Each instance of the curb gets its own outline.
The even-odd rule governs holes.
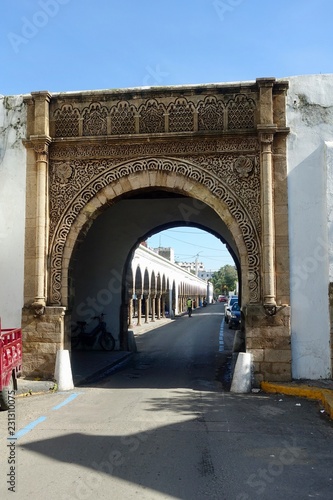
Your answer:
[[[279,393],[292,396],[301,397],[313,400],[317,400],[321,402],[323,406],[329,417],[333,420],[333,390],[307,386],[305,385],[294,386],[282,384],[267,382],[261,382],[261,388],[264,392],[271,393]]]
[[[77,376],[73,375],[74,381],[74,388],[83,385],[99,381],[102,378],[109,375],[118,369],[122,368],[125,365],[132,359],[134,352],[127,352],[122,356],[100,369],[88,375],[82,376]],[[15,396],[21,398],[49,393],[55,394],[62,391],[58,389],[54,390],[54,386],[57,386],[56,382],[49,380],[45,381],[39,380],[27,380],[21,377],[18,381],[18,389],[16,392]]]
[[[27,380],[23,378],[18,379],[18,388],[14,397],[23,398],[35,395],[39,395],[47,393],[54,393],[58,390],[54,388],[58,386],[55,381],[48,380],[44,381],[40,380]]]
[[[78,378],[74,376],[74,387],[81,386],[81,385],[96,382],[112,373],[116,370],[121,368],[129,362],[132,358],[134,353],[129,351],[128,353],[101,369],[85,377]]]

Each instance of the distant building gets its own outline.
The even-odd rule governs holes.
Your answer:
[[[201,270],[199,271],[198,272],[198,277],[202,279],[207,280],[211,279],[213,275],[216,271],[209,271]]]
[[[151,250],[159,255],[164,258],[168,260],[172,263],[175,263],[174,253],[174,249],[170,247],[157,247],[159,248],[155,248],[151,249]]]
[[[204,266],[202,262],[176,262],[176,264],[186,271],[191,272],[194,274],[200,275],[199,274],[199,272],[203,272],[205,270]]]

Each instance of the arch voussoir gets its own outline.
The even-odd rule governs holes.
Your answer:
[[[98,179],[93,179],[90,184],[85,185],[81,192],[76,197],[76,203],[68,206],[66,211],[63,215],[63,224],[59,224],[59,232],[55,234],[53,247],[51,247],[51,274],[50,303],[67,303],[67,297],[62,297],[64,288],[61,284],[68,272],[68,262],[64,260],[65,250],[68,256],[68,247],[73,249],[78,235],[83,226],[88,224],[104,206],[125,193],[151,187],[174,190],[198,200],[204,199],[226,222],[237,244],[242,265],[251,268],[249,261],[249,250],[259,255],[251,269],[254,282],[249,286],[250,294],[248,298],[249,302],[258,302],[260,298],[260,285],[259,268],[260,264],[259,245],[257,230],[242,202],[228,192],[222,181],[210,173],[209,177],[202,167],[182,160],[170,159],[143,159],[140,164],[140,160],[128,161],[117,169],[113,168],[101,174]],[[221,199],[211,193],[212,187],[216,188],[218,193],[224,195]],[[247,238],[250,233],[251,245],[247,245]],[[67,220],[76,221],[66,225]],[[109,184],[110,177],[115,180]],[[78,199],[85,200],[79,204]],[[187,176],[185,174],[188,165]]]

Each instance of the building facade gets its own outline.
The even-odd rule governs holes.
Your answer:
[[[0,296],[2,322],[4,327],[23,325],[28,371],[41,374],[51,370],[57,349],[66,347],[70,325],[78,311],[84,310],[107,290],[110,303],[111,330],[118,333],[119,346],[125,348],[133,278],[130,264],[139,242],[162,229],[184,225],[204,228],[224,241],[233,256],[241,279],[239,292],[245,319],[246,349],[253,354],[257,380],[279,380],[328,378],[332,376],[332,207],[333,75],[313,75],[281,79],[260,78],[253,82],[145,89],[53,94],[44,92],[2,98],[0,106],[0,138],[1,184],[0,188],[1,256],[3,285]],[[142,286],[142,296],[148,291]]]

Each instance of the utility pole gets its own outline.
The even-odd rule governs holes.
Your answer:
[[[197,253],[195,257],[196,257],[195,262],[195,275],[198,276],[198,257],[200,253],[202,253],[203,252],[199,252],[199,253]]]

